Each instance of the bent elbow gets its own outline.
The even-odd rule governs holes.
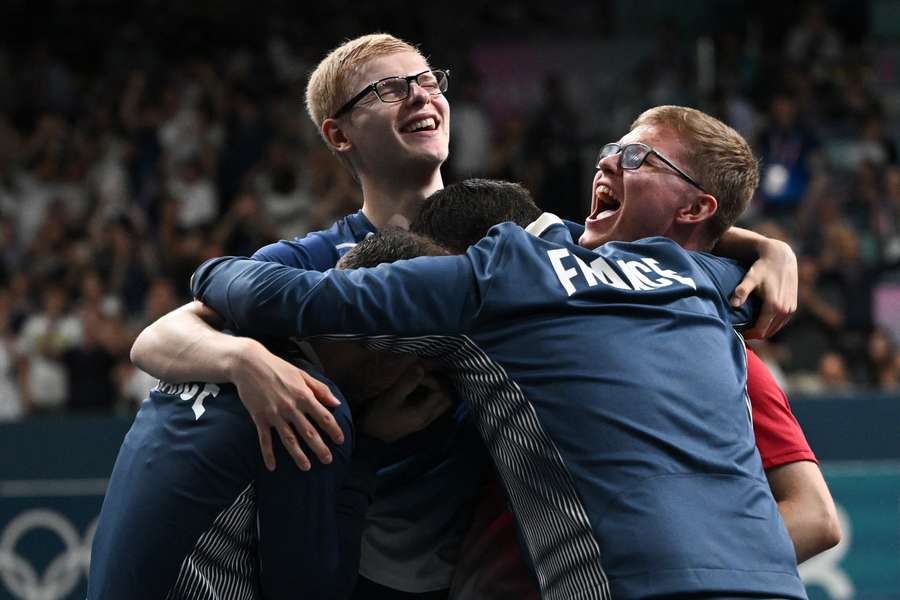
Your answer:
[[[821,551],[832,548],[839,544],[842,538],[842,533],[839,521],[834,511],[829,511],[822,526],[821,545]]]
[[[146,370],[144,363],[146,357],[143,338],[145,337],[143,330],[134,341],[130,350],[129,357],[131,363],[142,370]]]

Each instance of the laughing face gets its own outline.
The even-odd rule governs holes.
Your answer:
[[[659,160],[657,156],[650,154],[637,170],[623,170],[620,166],[620,154],[614,154],[601,161],[592,185],[591,212],[585,222],[585,230],[579,241],[580,246],[593,249],[608,241],[632,241],[651,236],[671,236],[678,223],[678,211],[689,204],[698,191],[674,171]],[[651,125],[642,125],[631,131],[619,141],[620,145],[639,142],[649,145],[683,168],[685,163],[681,144],[670,130]]]
[[[431,95],[415,83],[411,83],[409,97],[401,102],[384,103],[372,92],[362,99],[344,119],[343,129],[352,146],[354,162],[360,174],[375,173],[387,175],[409,175],[419,168],[432,171],[440,166],[448,156],[449,132],[449,104],[443,94]],[[415,75],[430,68],[420,53],[409,51],[374,58],[366,63],[353,77],[351,90],[361,90],[371,83],[387,77]]]

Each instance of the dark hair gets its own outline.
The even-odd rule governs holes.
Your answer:
[[[402,229],[390,227],[382,230],[359,243],[338,261],[336,268],[345,269],[374,267],[383,263],[389,263],[399,260],[411,259],[420,256],[447,256],[449,252],[428,238]]]
[[[537,219],[542,211],[538,208],[527,189],[518,184],[505,181],[482,179],[470,179],[448,186],[434,193],[426,199],[418,215],[411,223],[410,230],[428,237],[455,253],[461,253],[484,237],[492,226],[509,221],[525,227]]]

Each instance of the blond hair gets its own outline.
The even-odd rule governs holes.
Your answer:
[[[406,42],[388,34],[377,33],[363,36],[345,42],[333,50],[322,60],[311,74],[306,90],[306,106],[309,116],[321,133],[321,127],[324,121],[329,118],[358,91],[349,88],[354,75],[359,71],[366,62],[373,58],[408,51],[419,52],[417,48]]]
[[[631,126],[632,130],[640,126],[654,126],[670,130],[676,134],[683,147],[681,158],[684,162],[683,166],[707,192],[716,198],[718,205],[716,212],[707,223],[706,235],[710,246],[729,228],[734,224],[747,207],[759,183],[759,172],[758,163],[745,139],[736,131],[719,120],[701,111],[691,108],[676,106],[658,106],[641,113]]]

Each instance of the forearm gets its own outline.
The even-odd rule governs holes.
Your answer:
[[[836,531],[836,525],[832,527],[823,527],[822,523],[832,517],[824,511],[810,511],[800,502],[785,500],[778,504],[779,509],[794,546],[798,564],[834,546],[839,539],[839,535]]]
[[[264,336],[310,336],[333,333],[420,335],[439,332],[449,336],[460,330],[464,321],[476,312],[478,296],[471,267],[465,257],[421,257],[374,269],[334,270],[324,274],[259,261],[228,257],[206,261],[196,272],[192,281],[192,290],[195,296],[214,309],[242,331]],[[410,307],[416,307],[415,318],[411,318]]]
[[[839,542],[841,534],[834,503],[826,484],[817,465],[809,461],[800,461],[773,468],[766,472],[773,494],[794,546],[798,564],[834,546]]]
[[[198,302],[192,302],[163,316],[142,331],[135,341],[131,351],[131,359],[134,364],[154,377],[175,383],[190,381],[203,381],[217,383],[231,381],[231,373],[236,361],[247,349],[249,343],[257,344],[253,340],[232,336],[218,331],[211,323],[218,324],[214,313]]]
[[[762,248],[768,243],[781,243],[749,230],[737,227],[731,227],[721,237],[714,248],[712,253],[746,263],[751,263],[760,257]]]

